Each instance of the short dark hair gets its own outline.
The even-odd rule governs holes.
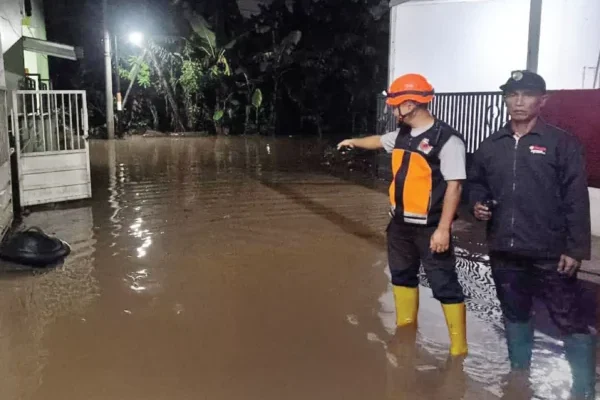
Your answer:
[[[429,104],[427,103],[423,103],[412,100],[410,100],[406,102],[408,103],[409,102],[415,105],[416,108],[423,109],[428,109]]]

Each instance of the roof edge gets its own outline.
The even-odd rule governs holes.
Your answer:
[[[412,0],[390,0],[389,7],[391,8],[408,2]]]

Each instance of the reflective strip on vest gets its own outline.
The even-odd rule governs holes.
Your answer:
[[[393,179],[389,189],[390,202],[392,207],[396,213],[401,209],[405,223],[424,225],[428,224],[428,214],[431,206],[432,186],[432,171],[428,162],[421,154],[401,149],[394,149],[392,153],[392,167]],[[399,199],[402,204],[397,204]]]

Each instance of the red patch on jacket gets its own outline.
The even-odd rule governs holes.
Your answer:
[[[545,147],[533,145],[529,147],[531,153],[534,154],[546,155],[547,148]]]

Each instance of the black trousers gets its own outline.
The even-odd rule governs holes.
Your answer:
[[[406,224],[392,219],[387,229],[388,251],[388,258],[393,286],[417,287],[419,283],[418,277],[419,269],[422,263],[435,298],[444,304],[451,304],[462,303],[464,299],[462,288],[459,283],[455,267],[455,256],[451,245],[449,250],[444,253],[433,253],[430,249],[430,240],[437,227],[429,227]]]
[[[547,307],[550,317],[554,323],[564,335],[577,334],[590,334],[589,321],[584,311],[582,288],[576,276],[570,277],[557,272],[559,259],[543,260],[496,252],[491,252],[490,257],[493,278],[504,316],[510,322],[525,322],[531,319],[533,298],[539,298]]]

